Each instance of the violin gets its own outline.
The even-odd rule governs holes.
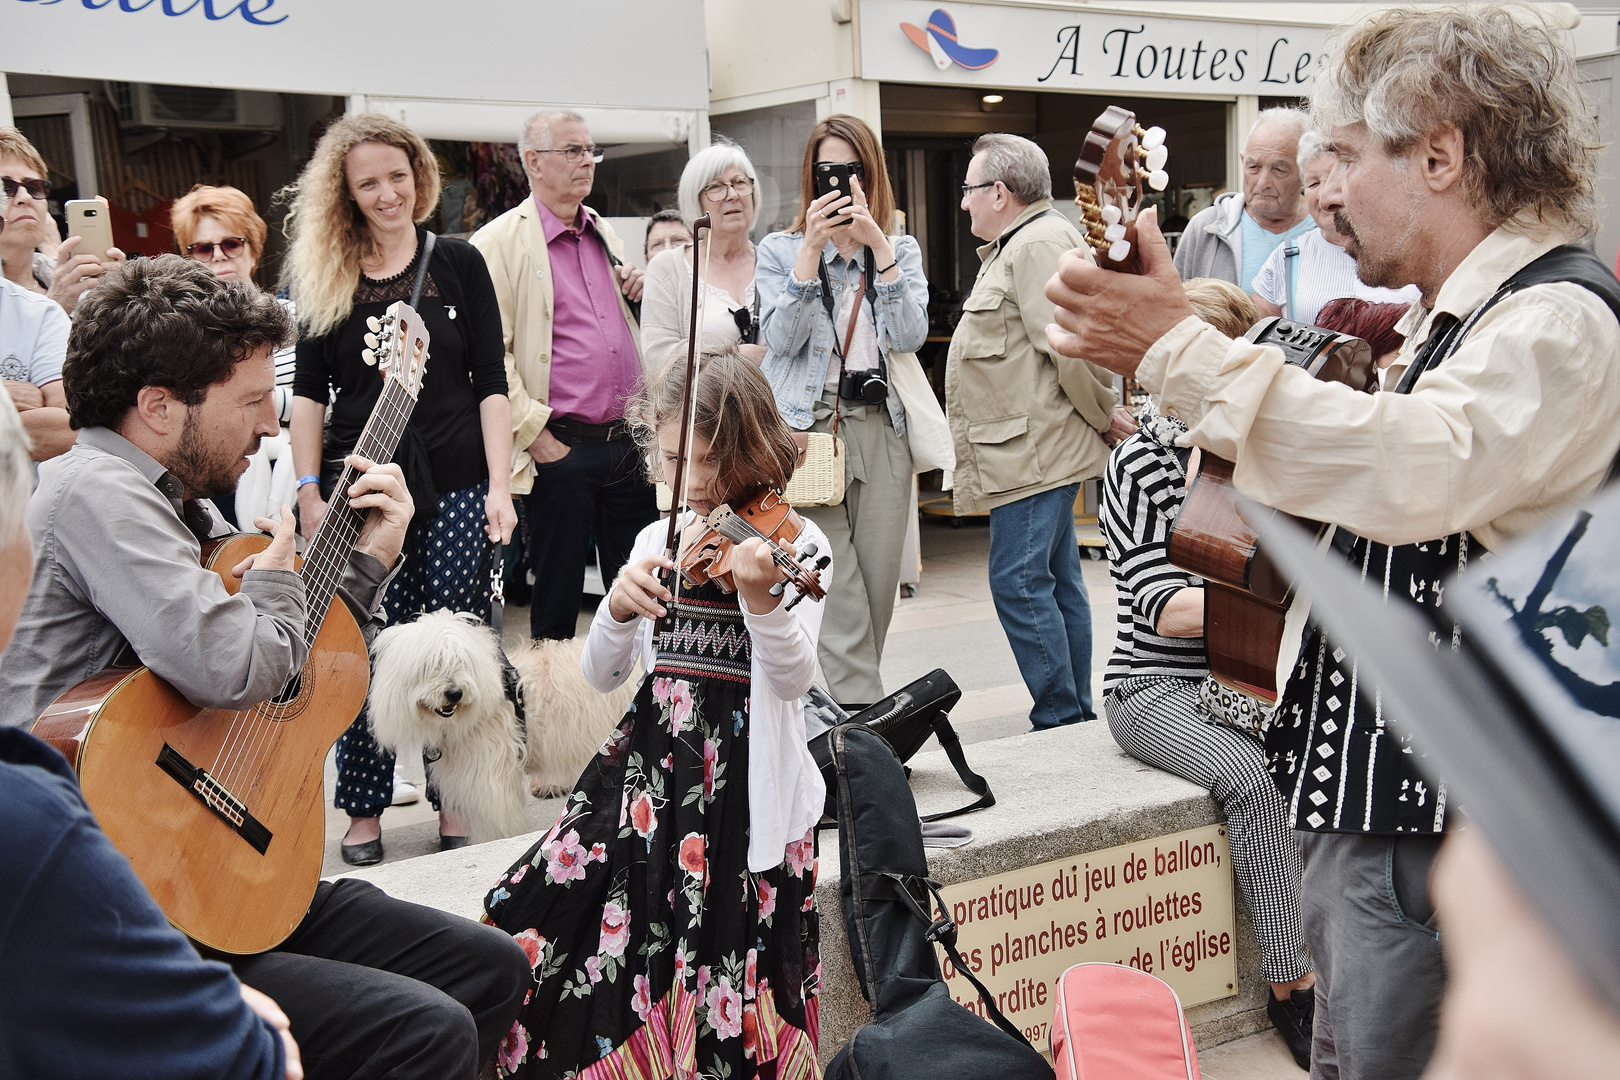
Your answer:
[[[820,571],[830,564],[830,555],[819,555],[817,545],[810,543],[795,558],[779,545],[794,542],[803,530],[803,520],[779,492],[766,488],[734,509],[728,503],[715,507],[707,517],[687,527],[683,540],[684,552],[677,566],[684,580],[695,587],[711,581],[728,594],[736,591],[732,561],[737,543],[752,538],[760,539],[786,577],[771,588],[771,595],[780,597],[791,584],[798,593],[786,606],[790,609],[807,596],[818,602],[827,595],[820,581]]]

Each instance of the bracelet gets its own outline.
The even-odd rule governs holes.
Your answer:
[[[319,484],[321,478],[317,475],[307,475],[298,478],[296,486],[300,490],[305,486],[312,483]]]
[[[875,276],[879,276],[895,268],[899,264],[897,259],[886,267],[879,268],[875,272]]]

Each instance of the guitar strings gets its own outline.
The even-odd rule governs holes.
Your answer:
[[[360,529],[363,516],[344,499],[326,515],[311,546],[318,549],[305,566],[315,568],[306,577],[306,597],[313,595],[314,602],[307,606],[305,631],[306,645],[311,651],[341,574],[335,555],[350,548]],[[247,737],[231,774],[233,783],[240,775],[255,776],[266,753],[272,749],[281,730],[278,722],[290,716],[302,693],[283,703],[272,701],[262,703],[251,711]],[[366,438],[364,431],[355,450],[374,460],[388,443],[395,443],[408,417],[401,402],[386,400],[397,381],[390,379],[376,413],[380,416],[385,438]],[[344,492],[360,474],[346,464],[335,491]],[[329,530],[339,538],[335,544],[322,545],[323,535]],[[382,407],[387,404],[390,413],[384,413]]]
[[[352,548],[363,524],[363,516],[345,500],[325,515],[310,546],[314,551],[305,566],[306,597],[314,600],[306,606],[305,640],[311,652],[343,571],[335,555]],[[239,799],[233,789],[242,778],[255,776],[261,761],[277,740],[281,721],[291,716],[303,693],[283,702],[269,700],[235,716],[216,756],[213,774],[219,785]],[[396,377],[387,379],[374,414],[382,430],[376,433],[369,422],[354,451],[381,463],[385,447],[395,446],[409,417],[411,402],[398,401],[400,395],[410,396],[402,381]],[[345,491],[360,475],[346,464],[338,480],[337,491]],[[337,537],[336,543],[322,543],[328,535]],[[224,774],[219,773],[223,759]]]

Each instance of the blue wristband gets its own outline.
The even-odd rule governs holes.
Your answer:
[[[315,475],[308,475],[297,478],[297,488],[301,489],[302,487],[312,483],[319,484],[320,480],[319,476]]]

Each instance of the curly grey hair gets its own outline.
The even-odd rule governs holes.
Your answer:
[[[1524,4],[1401,8],[1382,11],[1338,32],[1330,46],[1337,62],[1319,71],[1311,103],[1312,116],[1324,131],[1363,123],[1388,156],[1404,155],[1424,134],[1450,123],[1462,132],[1466,157],[1461,189],[1472,207],[1494,226],[1523,215],[1541,222],[1560,221],[1586,234],[1596,227],[1595,172],[1601,141],[1578,88],[1573,51],[1542,13]]]
[[[1297,165],[1302,175],[1307,164],[1314,159],[1324,153],[1331,153],[1326,136],[1319,131],[1312,129],[1306,131],[1300,136],[1296,158]]]
[[[684,168],[679,182],[677,198],[682,218],[688,227],[705,212],[701,205],[701,191],[729,169],[735,167],[755,182],[755,189],[750,199],[749,226],[751,230],[756,220],[759,209],[758,179],[753,165],[741,147],[723,138],[716,138],[713,144],[693,156]]]
[[[971,148],[974,155],[984,154],[983,182],[1000,181],[1019,203],[1027,205],[1052,197],[1052,184],[1048,157],[1038,145],[1029,140],[1012,134],[990,133],[977,139]]]

